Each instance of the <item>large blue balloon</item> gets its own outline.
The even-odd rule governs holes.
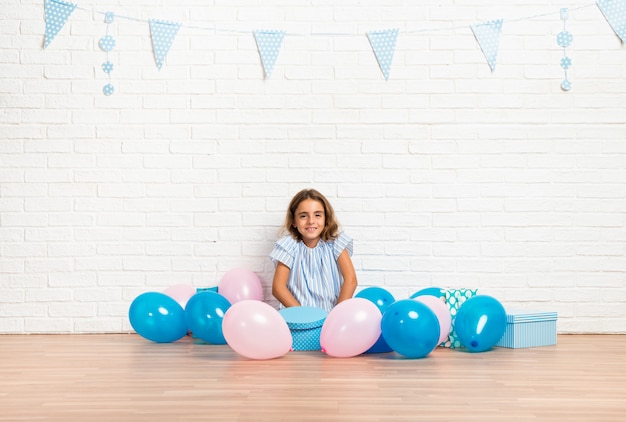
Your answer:
[[[395,302],[395,298],[390,292],[383,288],[373,286],[375,287],[367,287],[356,294],[355,297],[364,298],[374,303],[378,307],[382,314],[384,314],[385,310],[393,303]],[[375,344],[364,353],[383,353],[390,352],[393,350],[386,342],[381,333],[381,334]]]
[[[506,327],[506,313],[502,304],[496,299],[490,296],[484,295],[478,295],[468,299],[462,304],[457,313],[454,323],[454,329],[462,345],[473,352],[482,352],[490,349],[497,344],[504,334]]]
[[[193,335],[209,343],[216,344],[226,344],[222,329],[223,318],[227,310],[230,308],[231,304],[224,296],[213,291],[205,291],[194,294],[189,300],[185,308],[185,313],[187,324]]]
[[[187,328],[184,311],[180,304],[174,299],[164,293],[154,292],[147,292],[140,295],[133,300],[129,309],[129,318],[131,325],[136,332],[143,337],[149,340],[160,343],[167,343],[175,341],[185,336],[187,332]]]
[[[438,287],[427,287],[429,288],[424,288],[413,293],[410,297],[412,299],[419,296],[430,295],[438,297],[438,298],[442,297],[442,289]]]
[[[382,318],[381,326],[384,339],[394,351],[409,358],[421,358],[427,356],[437,346],[440,334],[440,328],[437,316],[426,304],[410,299],[404,299],[395,302],[387,308]]]

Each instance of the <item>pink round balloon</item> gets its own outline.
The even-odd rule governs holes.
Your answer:
[[[412,299],[424,304],[435,313],[439,323],[440,329],[440,334],[438,344],[440,344],[447,339],[451,330],[451,315],[448,306],[439,298],[429,295],[425,295],[421,296],[418,296]]]
[[[243,300],[234,304],[226,311],[222,323],[222,331],[227,344],[237,353],[247,358],[260,360],[277,358],[290,351],[292,344],[292,336],[284,318],[280,315],[278,311],[268,304],[257,300]]]
[[[263,301],[263,290],[261,282],[258,276],[253,272],[249,270],[240,268],[230,270],[224,274],[218,286],[218,293],[227,298],[231,304],[244,300],[252,300]]]
[[[168,287],[163,293],[177,301],[181,306],[184,309],[189,299],[196,293],[196,289],[192,286],[183,284],[181,284]]]
[[[363,353],[372,347],[381,335],[381,323],[382,315],[378,307],[372,302],[364,298],[351,298],[340,303],[330,311],[322,327],[320,338],[320,343],[323,352],[334,357],[352,357]]]

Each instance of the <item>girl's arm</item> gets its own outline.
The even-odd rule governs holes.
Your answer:
[[[287,287],[289,276],[290,268],[281,262],[277,262],[272,285],[272,293],[274,297],[282,303],[285,307],[300,306],[300,304],[297,299],[293,296]]]
[[[358,284],[355,270],[351,259],[346,249],[344,249],[338,258],[337,262],[343,277],[343,282],[337,304],[345,300],[352,298]]]

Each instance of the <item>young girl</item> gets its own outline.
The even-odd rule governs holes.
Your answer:
[[[284,307],[299,306],[308,306],[321,308],[329,311],[338,303],[352,297],[357,286],[356,274],[351,259],[353,243],[349,236],[339,230],[332,206],[322,194],[313,189],[306,189],[299,192],[292,198],[287,211],[284,228],[288,235],[278,240],[270,256],[276,267],[273,282],[272,293]]]

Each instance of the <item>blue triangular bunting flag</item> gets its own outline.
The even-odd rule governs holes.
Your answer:
[[[367,35],[378,62],[381,70],[386,80],[388,80],[391,66],[395,49],[396,40],[400,29],[391,29],[389,30],[367,32]]]
[[[254,34],[266,78],[270,78],[285,35],[285,31],[269,30],[255,30]]]
[[[45,5],[45,32],[44,49],[48,46],[59,32],[76,7],[76,5],[58,0],[45,0],[44,7]]]
[[[597,5],[607,21],[613,30],[622,42],[626,42],[626,0],[598,0]]]
[[[154,55],[158,69],[160,70],[164,62],[175,37],[181,25],[180,23],[151,19],[149,22],[151,34]]]
[[[500,19],[471,25],[471,28],[478,43],[490,67],[492,72],[495,70],[497,55],[498,54],[499,42],[503,21],[504,20]]]

